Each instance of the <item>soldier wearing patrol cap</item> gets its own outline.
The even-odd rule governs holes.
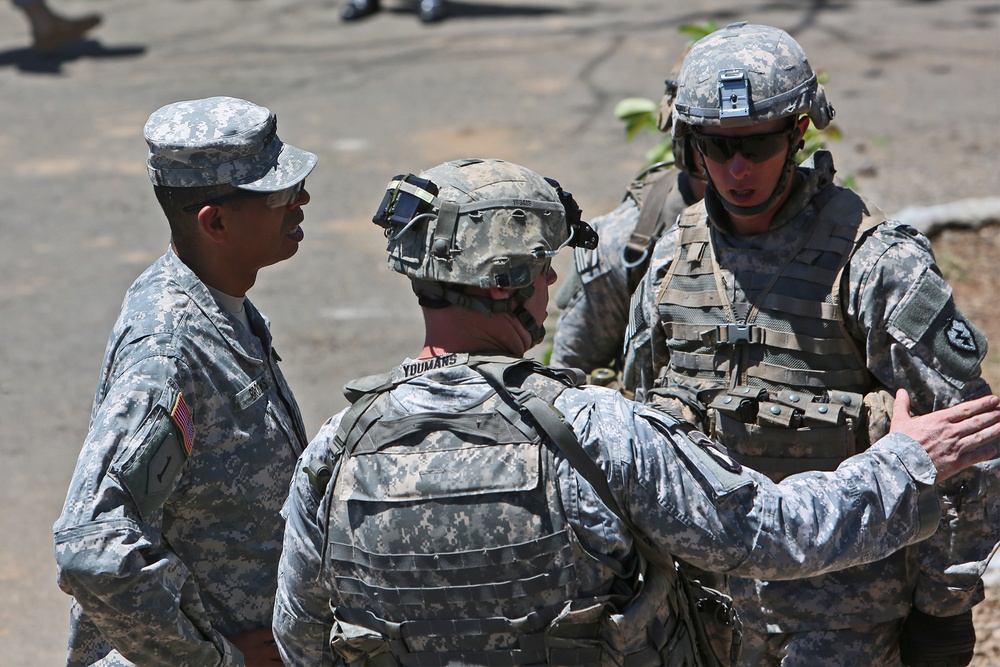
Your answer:
[[[671,407],[719,440],[733,458],[779,479],[805,470],[830,470],[886,433],[894,391],[907,389],[917,415],[991,392],[979,372],[988,345],[982,333],[959,312],[934,260],[929,241],[916,230],[891,220],[864,198],[836,184],[831,154],[820,150],[799,168],[792,159],[810,122],[822,130],[835,114],[800,45],[780,28],[738,23],[705,37],[692,47],[680,70],[672,133],[692,144],[709,180],[704,201],[687,209],[654,249],[649,271],[633,297],[624,384],[648,401]],[[798,580],[732,579],[730,589],[747,623],[743,664],[964,665],[971,660],[975,638],[970,608],[983,598],[981,578],[996,543],[997,517],[982,516],[997,485],[996,461],[968,470],[941,487],[942,529],[926,542],[866,566]]]
[[[299,461],[283,513],[287,520],[274,619],[274,635],[286,665],[728,665],[738,650],[739,625],[724,595],[689,582],[670,554],[701,568],[753,576],[801,576],[877,558],[934,530],[939,510],[933,483],[996,451],[980,445],[1000,433],[998,399],[988,397],[918,419],[908,417],[904,391],[892,434],[835,472],[799,476],[779,484],[731,461],[702,435],[658,410],[631,401],[608,387],[581,386],[576,371],[546,367],[523,356],[542,339],[549,289],[556,278],[551,259],[562,247],[593,247],[598,242],[569,192],[526,168],[496,159],[466,159],[391,179],[374,220],[388,237],[389,268],[408,277],[424,312],[425,334],[423,348],[389,373],[349,382],[344,392],[352,406],[326,422]]]
[[[168,104],[152,114],[145,126],[149,175],[172,232],[167,252],[141,275],[128,291],[108,344],[88,431],[54,535],[59,585],[73,597],[68,665],[243,665],[279,660],[269,632],[283,525],[279,513],[295,460],[307,442],[297,404],[278,366],[267,321],[246,296],[260,269],[293,256],[302,240],[303,207],[310,199],[303,183],[316,164],[316,156],[280,141],[275,116],[268,109],[237,98],[218,97]]]

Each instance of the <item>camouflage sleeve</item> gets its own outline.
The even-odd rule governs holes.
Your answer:
[[[555,332],[551,360],[553,366],[580,368],[588,373],[599,367],[609,367],[619,358],[628,317],[629,290],[627,272],[622,259],[623,250],[638,220],[639,210],[632,199],[626,199],[613,211],[592,221],[601,239],[595,250],[575,249],[570,270],[557,296],[557,303],[560,313]]]
[[[185,449],[184,435],[176,426],[189,374],[178,359],[153,354],[124,367],[96,409],[73,476],[62,513],[53,528],[59,586],[76,601],[107,642],[129,661],[143,665],[243,665],[242,655],[211,625],[192,573],[170,548],[163,535],[162,504],[174,488],[190,449]],[[80,650],[102,650],[97,647],[75,647]]]
[[[929,240],[912,228],[890,222],[877,228],[855,253],[845,277],[848,294],[844,301],[847,324],[856,340],[862,341],[872,375],[892,391],[903,387],[910,393],[914,412],[922,414],[990,393],[990,388],[980,375],[988,344],[982,332],[959,311],[934,259]],[[939,531],[917,547],[919,570],[913,603],[924,612],[942,617],[965,611],[983,598],[981,578],[996,546],[1000,519],[997,503],[998,463],[996,459],[969,469],[944,482],[938,489],[943,510]]]
[[[625,361],[623,371],[623,386],[627,391],[634,392],[637,400],[643,400],[647,391],[652,388],[662,368],[666,365],[669,355],[666,343],[657,324],[658,316],[656,304],[662,281],[674,256],[680,229],[675,224],[659,239],[654,247],[647,271],[631,299],[628,325],[626,331],[624,346]]]
[[[685,436],[668,415],[615,395],[613,391],[590,388],[580,392],[599,397],[597,401],[575,403],[572,393],[556,403],[559,410],[566,415],[585,448],[606,471],[612,489],[636,525],[655,546],[705,570],[765,579],[795,579],[877,560],[914,541],[925,538],[936,527],[939,509],[934,491],[935,467],[919,444],[905,435],[891,434],[863,454],[850,458],[835,471],[798,474],[775,484],[765,476],[735,463],[701,435]],[[595,522],[605,533],[608,526],[585,515],[584,510],[601,502],[588,497],[567,501],[585,526]],[[579,484],[577,494],[587,494],[589,487]]]
[[[954,302],[951,288],[944,280],[935,262],[928,239],[912,228],[894,223],[879,226],[862,244],[852,258],[845,274],[845,318],[853,336],[862,343],[870,371],[882,384],[891,389],[902,387],[909,391],[914,412],[923,414],[991,393],[989,387],[980,376],[980,365],[987,351],[987,342],[983,333],[961,313]]]
[[[283,548],[278,571],[278,585],[273,624],[273,633],[285,665],[316,667],[344,664],[331,652],[329,640],[334,620],[330,605],[332,597],[328,582],[321,574],[325,526],[324,494],[315,487],[306,471],[314,462],[330,466],[329,451],[340,422],[336,416],[324,425],[299,459],[282,513],[286,522]]]

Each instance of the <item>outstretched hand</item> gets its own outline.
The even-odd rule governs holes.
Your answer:
[[[997,453],[996,439],[1000,438],[1000,398],[991,395],[965,402],[921,416],[910,416],[910,397],[903,388],[896,392],[890,431],[902,433],[918,441],[927,452],[938,471],[937,480],[941,481],[976,463],[989,459]]]

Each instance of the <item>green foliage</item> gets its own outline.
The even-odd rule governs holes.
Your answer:
[[[678,32],[689,35],[690,39],[687,45],[689,47],[702,38],[714,32],[718,29],[714,20],[709,20],[700,24],[686,24],[678,27]]]
[[[614,110],[615,116],[625,124],[626,140],[631,141],[638,135],[647,131],[656,134],[660,134],[658,124],[659,104],[647,98],[624,98],[616,105]],[[646,164],[650,165],[673,157],[671,137],[667,136],[646,152],[645,156]]]
[[[657,105],[654,101],[644,98],[633,97],[621,100],[615,107],[614,112],[615,116],[625,124],[626,140],[630,141],[634,139],[636,135],[643,131],[658,131],[657,122]]]

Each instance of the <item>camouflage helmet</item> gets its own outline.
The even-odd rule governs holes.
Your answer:
[[[786,31],[768,26],[744,23],[732,24],[703,38],[693,45],[684,61],[678,80],[677,96],[673,106],[673,131],[675,135],[684,135],[687,126],[742,126],[806,113],[818,129],[826,128],[836,113],[826,99],[824,88],[818,81],[800,45]]]
[[[523,288],[530,286],[544,269],[550,257],[563,247],[596,243],[596,234],[580,217],[580,210],[570,194],[563,191],[557,183],[521,166],[497,159],[464,159],[444,163],[416,176],[396,176],[389,184],[374,222],[385,228],[388,241],[388,267],[418,282],[480,287]]]

